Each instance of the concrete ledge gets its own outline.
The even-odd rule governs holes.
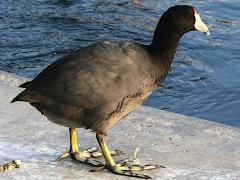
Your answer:
[[[110,148],[123,150],[126,154],[116,157],[116,159],[132,156],[135,148],[140,146],[139,158],[141,163],[156,163],[167,168],[143,172],[156,179],[208,179],[225,180],[229,179],[234,180],[240,179],[240,129],[204,120],[142,106],[139,109],[123,120],[109,132],[107,142]],[[24,163],[22,168],[0,174],[0,179],[110,179],[129,179],[129,178],[111,174],[107,170],[97,173],[91,173],[87,172],[93,167],[74,162],[69,159],[59,162],[54,161],[59,155],[69,149],[68,129],[54,124],[50,122],[27,103],[18,103],[10,104],[11,99],[22,90],[15,86],[24,81],[24,78],[15,77],[7,73],[1,73],[0,78],[0,165],[15,159],[19,159]],[[78,129],[79,147],[82,149],[98,145],[95,139],[95,134],[83,129]]]

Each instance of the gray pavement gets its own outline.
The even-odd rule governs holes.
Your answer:
[[[142,106],[117,124],[109,133],[107,137],[107,143],[111,149],[119,149],[126,153],[114,158],[117,159],[123,159],[126,157],[132,157],[135,148],[139,146],[140,150],[138,156],[140,163],[154,163],[165,166],[167,168],[143,172],[149,175],[154,179],[172,180],[190,180],[194,179],[213,180],[236,180],[240,179],[240,129],[224,125],[201,119],[194,118],[148,107]],[[105,170],[97,173],[89,173],[92,167],[67,159],[60,162],[55,162],[56,157],[69,149],[68,129],[54,124],[49,121],[37,111],[27,103],[19,102],[13,104],[9,104],[10,100],[22,90],[16,86],[26,79],[18,77],[13,75],[1,72],[0,75],[0,165],[12,160],[19,159],[23,162],[23,167],[9,172],[0,173],[0,179],[106,179],[130,179],[126,177],[114,175]],[[79,147],[85,149],[97,145],[95,134],[87,130],[82,129],[78,129]]]

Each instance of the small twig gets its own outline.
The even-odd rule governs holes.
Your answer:
[[[134,152],[134,156],[133,163],[136,164],[140,164],[140,161],[137,157],[137,155],[140,150],[140,149],[141,148],[137,147]]]
[[[21,168],[22,164],[23,163],[19,160],[14,160],[12,161],[7,163],[3,165],[0,165],[0,173],[3,172],[9,171],[14,169]]]

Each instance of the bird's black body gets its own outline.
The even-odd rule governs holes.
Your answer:
[[[148,45],[129,43],[115,43],[111,42],[97,43],[79,50],[62,58],[49,66],[40,73],[35,79],[20,86],[26,89],[12,101],[26,101],[35,107],[50,120],[58,124],[69,127],[84,127],[95,131],[104,133],[114,125],[118,121],[139,106],[160,84],[166,75],[168,71],[174,55],[176,48],[181,37],[185,32],[185,27],[178,27],[173,18],[177,17],[175,12],[168,10],[162,17],[159,22],[155,31],[152,43]],[[174,11],[184,11],[180,8]],[[190,12],[189,8],[185,8]]]
[[[100,132],[104,132],[110,128],[121,118],[126,115],[140,105],[158,86],[167,73],[170,64],[169,60],[158,62],[157,56],[152,55],[150,46],[128,43],[106,43],[98,43],[82,49],[59,60],[48,67],[33,80],[22,85],[26,90],[17,97],[17,100],[27,101],[30,103],[45,115],[52,121],[58,124],[69,127],[83,127]]]
[[[168,16],[173,12],[167,11],[162,17],[159,22],[154,35],[151,45],[146,45],[131,43],[115,43],[111,42],[97,43],[79,50],[62,58],[49,66],[40,73],[35,79],[20,86],[27,89],[13,100],[27,101],[45,115],[52,121],[58,124],[69,127],[83,127],[88,128],[94,131],[105,133],[109,129],[118,121],[136,108],[156,89],[167,74],[180,38],[184,34],[170,19],[175,16]]]
[[[159,86],[167,74],[180,39],[186,32],[197,29],[206,33],[208,32],[206,25],[202,22],[195,8],[188,6],[174,6],[166,11],[162,16],[155,30],[151,45],[146,45],[134,43],[117,43],[109,42],[97,43],[81,49],[64,57],[50,65],[39,74],[36,78],[29,82],[23,84],[19,86],[26,89],[11,101],[24,101],[28,102],[53,122],[70,128],[71,153],[83,162],[89,161],[84,156],[78,153],[75,128],[82,127],[96,131],[98,141],[106,161],[106,167],[115,173],[130,176],[145,178],[150,176],[135,174],[130,170],[126,171],[125,165],[115,164],[107,147],[104,141],[104,136],[111,127],[121,119],[142,104],[145,99]],[[159,166],[152,166],[145,169],[152,169]]]

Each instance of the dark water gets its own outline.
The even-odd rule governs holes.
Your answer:
[[[197,32],[192,32],[185,35],[181,41],[170,73],[161,87],[150,98],[145,104],[151,106],[176,112],[208,119],[215,121],[240,127],[240,7],[240,0],[222,1],[224,0],[192,1],[184,1],[134,0],[130,1],[118,0],[77,0],[73,1],[49,0],[5,0],[0,2],[0,70],[6,71],[29,77],[33,77],[45,67],[49,64],[67,53],[92,43],[106,40],[117,41],[121,41],[125,40],[145,43],[149,43],[152,37],[153,31],[160,15],[169,7],[176,4],[194,4],[199,10],[204,21],[211,26],[211,36],[206,36]]]

